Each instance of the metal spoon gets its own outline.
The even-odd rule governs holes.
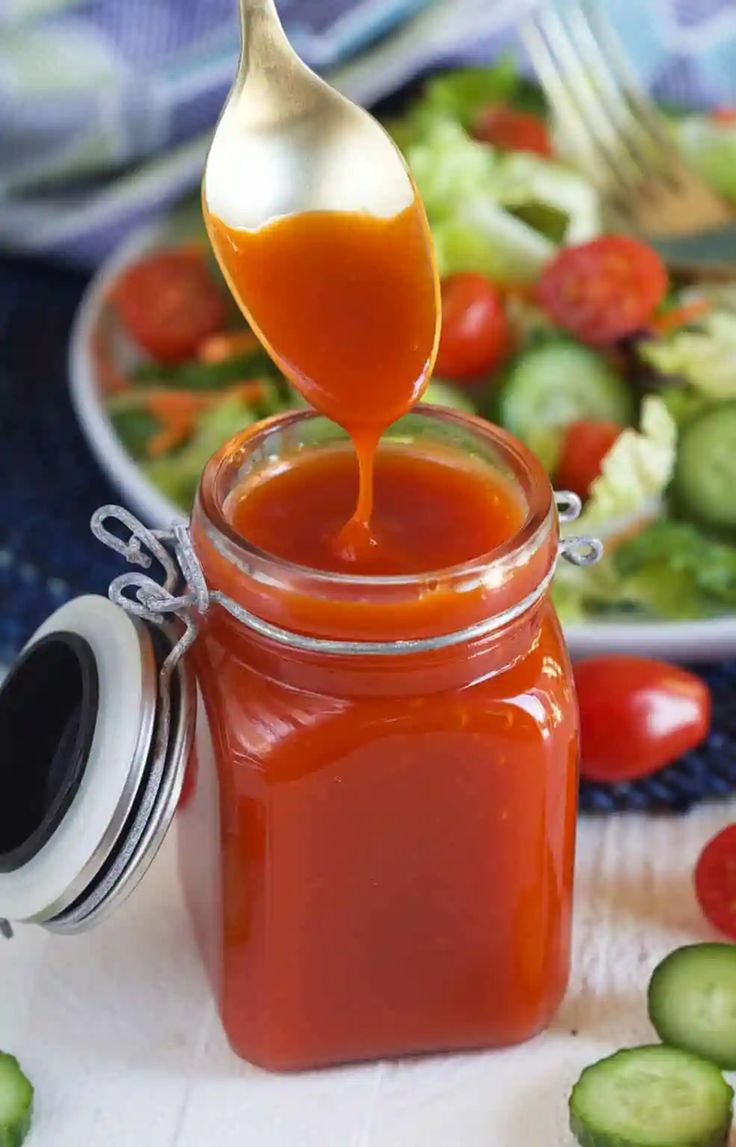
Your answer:
[[[352,211],[390,218],[411,205],[416,194],[403,158],[384,129],[367,113],[326,84],[299,59],[285,35],[273,0],[239,0],[242,34],[242,48],[237,77],[217,126],[205,166],[202,195],[206,209],[232,228],[255,230],[277,217],[308,211]]]

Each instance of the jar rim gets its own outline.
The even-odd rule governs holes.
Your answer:
[[[248,427],[225,444],[207,463],[198,489],[196,507],[202,512],[210,539],[223,556],[257,563],[260,572],[278,578],[279,573],[307,579],[313,584],[351,586],[362,589],[414,588],[434,579],[465,581],[483,575],[488,569],[518,558],[526,550],[535,549],[550,526],[555,506],[552,488],[545,470],[535,456],[508,432],[482,418],[431,404],[421,404],[410,412],[433,421],[472,430],[478,438],[495,447],[510,468],[524,495],[527,511],[523,522],[509,538],[492,549],[463,562],[409,574],[389,575],[354,574],[322,570],[285,559],[260,548],[233,529],[226,515],[221,485],[237,460],[243,461],[247,452],[269,435],[325,416],[310,408],[278,414]]]

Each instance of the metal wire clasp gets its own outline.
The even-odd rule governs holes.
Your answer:
[[[195,553],[188,526],[176,523],[169,531],[147,529],[130,511],[115,505],[104,505],[93,514],[90,525],[93,534],[102,543],[122,556],[131,564],[149,570],[155,562],[163,569],[164,579],[161,584],[148,574],[127,571],[115,578],[109,586],[109,599],[129,613],[158,626],[163,626],[171,615],[176,615],[184,625],[184,632],[164,661],[162,672],[168,678],[196,638],[198,631],[198,617],[207,613],[210,603],[210,595],[202,569]],[[123,535],[113,533],[106,523],[112,521],[123,527]]]
[[[184,632],[164,661],[161,672],[161,692],[167,702],[169,679],[175,667],[196,639],[200,622],[214,602],[219,604],[237,620],[264,637],[306,652],[371,655],[415,653],[452,646],[502,627],[534,604],[548,588],[555,569],[551,570],[537,588],[525,598],[501,613],[462,630],[434,637],[394,640],[390,642],[356,641],[322,638],[285,630],[255,615],[217,590],[209,590],[186,525],[178,524],[168,531],[148,529],[130,512],[118,506],[106,505],[97,510],[91,519],[91,529],[96,538],[135,565],[149,570],[155,561],[163,569],[164,577],[162,584],[146,573],[127,572],[114,579],[109,588],[110,599],[128,612],[161,627],[171,615],[176,615],[184,625]],[[599,560],[604,548],[599,540],[586,536],[573,536],[560,540],[558,556],[577,566],[588,566]],[[582,508],[579,497],[568,491],[554,494],[559,521],[563,524],[577,520]],[[107,521],[123,528],[124,537],[108,528]]]
[[[603,555],[604,547],[599,539],[586,535],[577,535],[561,538],[559,545],[559,556],[569,563],[579,567],[585,567],[597,563]],[[582,510],[582,501],[578,495],[570,491],[556,491],[554,497],[560,524],[572,523],[578,519]]]

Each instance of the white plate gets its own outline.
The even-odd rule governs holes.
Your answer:
[[[85,293],[73,326],[70,348],[70,385],[73,404],[85,436],[100,465],[120,491],[122,502],[150,525],[164,527],[183,517],[182,512],[151,483],[120,442],[102,403],[97,375],[90,350],[93,331],[101,313],[109,286],[124,267],[142,254],[166,243],[171,231],[165,222],[135,232],[100,269]],[[604,652],[623,652],[643,654],[677,660],[715,660],[736,654],[736,614],[717,619],[686,622],[652,622],[594,621],[569,625],[566,629],[567,641],[575,657]],[[121,345],[121,357],[130,351]]]

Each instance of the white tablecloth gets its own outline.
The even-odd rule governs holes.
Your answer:
[[[574,975],[567,999],[551,1030],[530,1044],[505,1052],[429,1057],[283,1077],[270,1075],[240,1062],[230,1051],[219,1026],[189,930],[177,881],[174,840],[170,840],[140,889],[115,918],[88,936],[62,939],[29,926],[0,948],[0,1047],[17,1054],[37,1088],[36,1116],[28,1147],[374,1147],[563,1147],[571,1142],[566,1127],[566,1096],[582,1066],[618,1047],[653,1039],[645,1008],[645,986],[654,963],[674,946],[712,936],[697,910],[691,886],[692,869],[701,845],[736,812],[735,805],[712,805],[685,818],[583,820],[579,838]]]

